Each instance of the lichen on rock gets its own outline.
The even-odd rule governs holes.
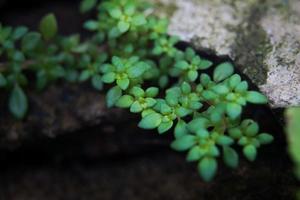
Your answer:
[[[285,107],[300,104],[300,49],[299,45],[300,41],[300,3],[296,0],[278,0],[274,1],[268,0],[192,0],[149,0],[159,5],[159,12],[165,12],[163,8],[168,9],[167,16],[171,16],[169,30],[169,34],[173,35],[177,35],[183,40],[191,43],[197,48],[201,50],[206,50],[220,56],[227,55],[236,63],[237,67],[251,79],[268,97],[273,107]],[[168,8],[172,8],[170,13]]]
[[[269,35],[273,47],[271,52],[267,54],[264,60],[265,64],[268,68],[268,75],[265,84],[260,85],[260,89],[267,94],[270,98],[271,102],[277,106],[281,107],[285,107],[287,105],[299,105],[300,101],[300,24],[295,24],[291,22],[288,22],[280,17],[275,15],[270,15],[262,20],[262,25],[265,29]]]

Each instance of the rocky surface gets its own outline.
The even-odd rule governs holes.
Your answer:
[[[107,124],[113,122],[117,122],[121,123],[124,121],[125,111],[118,109],[108,109],[105,100],[105,96],[87,86],[81,86],[69,84],[60,84],[51,86],[45,92],[41,93],[32,91],[28,91],[29,103],[30,104],[29,113],[24,120],[20,121],[15,120],[7,111],[7,97],[1,98],[0,103],[3,116],[0,121],[0,147],[14,148],[17,145],[27,140],[34,140],[40,137],[53,138],[61,134],[65,134],[77,131],[90,126]]]
[[[191,41],[196,48],[216,54],[220,56],[229,56],[246,75],[267,95],[273,107],[285,107],[295,105],[300,105],[300,2],[297,0],[278,0],[274,1],[270,0],[177,0],[150,0],[155,2],[157,6],[156,12],[161,15],[167,15],[172,20],[168,30],[171,35],[178,35],[182,40]]]

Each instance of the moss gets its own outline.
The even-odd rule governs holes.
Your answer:
[[[268,70],[264,63],[264,59],[267,55],[272,50],[272,46],[269,40],[265,31],[257,24],[263,16],[265,8],[265,4],[253,4],[250,13],[244,22],[240,24],[237,28],[236,32],[240,34],[237,35],[237,41],[232,51],[236,53],[235,57],[240,69],[246,74],[257,84],[264,84],[267,77]],[[247,65],[244,64],[247,63]]]

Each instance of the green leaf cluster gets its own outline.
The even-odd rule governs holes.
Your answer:
[[[295,172],[299,180],[300,178],[300,122],[300,107],[290,107],[292,108],[288,108],[285,112],[286,124],[287,122],[286,130],[288,141],[288,148],[290,155],[293,160],[295,164]]]
[[[213,63],[210,61],[205,59],[201,59],[200,56],[196,55],[196,53],[193,49],[189,48],[187,48],[185,52],[179,52],[176,56],[176,62],[174,70],[175,72],[172,73],[179,73],[181,78],[182,77],[188,81],[193,82],[197,79],[199,75],[198,71],[207,69],[212,66]]]
[[[106,99],[108,107],[116,106],[122,108],[127,108],[133,113],[138,113],[142,116],[138,126],[144,129],[157,129],[159,134],[165,134],[173,132],[175,140],[171,144],[172,148],[178,151],[187,151],[187,161],[198,163],[198,171],[205,181],[209,181],[217,174],[218,161],[221,157],[226,165],[233,168],[237,167],[239,160],[237,147],[241,146],[243,155],[252,162],[257,156],[257,149],[273,140],[271,135],[260,131],[257,123],[250,119],[242,119],[243,108],[249,103],[256,104],[267,104],[267,98],[262,94],[256,91],[249,90],[248,83],[235,73],[233,64],[229,62],[215,64],[210,60],[200,57],[192,48],[188,48],[183,51],[177,48],[178,38],[167,34],[168,20],[159,18],[151,14],[151,9],[145,4],[139,1],[131,0],[84,0],[80,5],[81,12],[87,12],[97,7],[98,13],[97,19],[88,20],[83,26],[92,33],[92,37],[82,42],[79,35],[63,36],[59,35],[57,23],[54,14],[47,14],[40,22],[39,31],[30,31],[25,27],[13,27],[0,26],[0,56],[5,59],[4,69],[0,68],[0,87],[10,91],[9,104],[9,109],[14,116],[19,119],[24,118],[28,110],[28,101],[23,88],[28,85],[28,79],[27,72],[34,72],[36,89],[41,90],[58,80],[65,80],[71,82],[89,82],[96,90],[103,90],[105,84],[109,85],[106,95]]]
[[[82,42],[78,34],[65,37],[58,34],[58,26],[54,14],[50,13],[41,19],[38,31],[30,31],[27,27],[21,26],[15,28],[7,26],[0,25],[0,58],[4,60],[0,64],[0,87],[10,92],[8,100],[9,109],[14,116],[19,119],[25,117],[28,106],[28,99],[24,88],[29,86],[29,82],[28,76],[34,74],[34,83],[30,85],[35,85],[37,90],[41,90],[47,87],[50,83],[54,83],[58,80],[65,80],[71,82],[82,82],[90,80],[92,86],[96,89],[101,90],[103,86],[103,82],[100,73],[100,68],[103,63],[107,61],[108,55],[99,47],[102,43],[103,39],[98,35],[93,36],[88,40]]]

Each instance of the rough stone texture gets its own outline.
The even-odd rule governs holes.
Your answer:
[[[261,25],[266,31],[270,38],[271,43],[273,47],[271,52],[267,55],[264,61],[269,68],[268,75],[265,84],[260,86],[261,90],[268,94],[271,100],[279,106],[283,107],[290,104],[295,105],[299,105],[300,99],[300,23],[296,24],[293,22],[288,22],[282,17],[274,14],[270,14],[261,20]]]
[[[74,132],[89,126],[105,124],[114,121],[122,122],[126,118],[124,114],[125,110],[115,109],[108,109],[105,102],[105,96],[87,86],[76,86],[69,84],[62,84],[49,87],[46,92],[41,93],[30,91],[28,91],[28,94],[30,106],[30,111],[25,119],[21,121],[16,121],[8,112],[6,107],[7,103],[7,98],[1,98],[0,103],[2,112],[2,116],[0,122],[0,147],[14,148],[17,145],[25,140],[32,140],[45,137],[48,138],[52,138],[62,134]]]
[[[221,56],[229,56],[246,75],[268,96],[273,107],[284,107],[300,104],[300,2],[296,0],[284,1],[286,0],[277,0],[275,1],[267,0],[178,0],[174,1],[168,0],[151,0],[156,2],[158,6],[158,13],[168,13],[171,20],[169,31],[170,35],[177,35],[183,40],[192,42],[195,47],[204,50],[208,50]]]

